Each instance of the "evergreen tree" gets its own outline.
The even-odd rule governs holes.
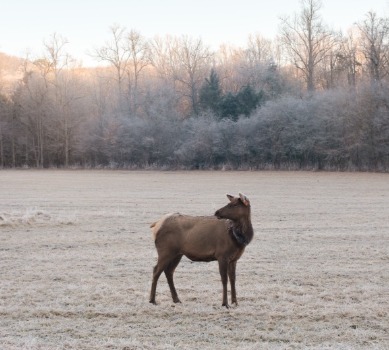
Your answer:
[[[224,118],[228,118],[233,120],[236,121],[241,113],[241,106],[239,100],[236,95],[235,95],[230,92],[223,96],[220,107],[220,117],[224,119]]]
[[[256,93],[253,88],[249,85],[245,85],[240,91],[237,95],[236,97],[238,101],[239,107],[239,114],[242,115],[242,114],[248,117],[255,108],[259,106],[261,101],[263,97],[263,92]]]
[[[200,90],[200,105],[203,110],[209,110],[213,112],[216,116],[220,116],[220,104],[222,96],[222,92],[220,86],[219,78],[215,70],[212,68],[209,78],[206,79],[203,85]]]
[[[224,95],[221,101],[220,106],[220,118],[229,118],[236,121],[241,114],[247,117],[259,106],[263,98],[263,92],[256,93],[250,85],[246,85],[235,95],[231,93]]]

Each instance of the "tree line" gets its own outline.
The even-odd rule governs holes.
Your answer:
[[[66,53],[66,38],[54,33],[43,45],[44,54],[37,58],[25,57],[17,68],[20,75],[11,89],[6,90],[0,63],[0,167],[84,167],[200,169],[314,169],[387,171],[389,167],[389,19],[370,11],[347,34],[334,32],[326,26],[320,14],[321,2],[317,0],[304,0],[298,13],[281,19],[279,39],[272,41],[257,35],[250,36],[244,49],[225,46],[214,52],[201,40],[184,36],[147,39],[136,31],[117,25],[111,26],[109,40],[91,53],[101,64],[94,68],[84,68]]]

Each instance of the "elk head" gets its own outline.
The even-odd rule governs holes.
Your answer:
[[[227,194],[227,196],[230,201],[228,204],[215,212],[215,216],[219,219],[229,219],[233,221],[239,221],[243,218],[249,217],[250,213],[250,202],[248,198],[243,194],[239,192],[239,196],[237,197]]]

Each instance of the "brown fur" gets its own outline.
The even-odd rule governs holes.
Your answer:
[[[165,215],[155,222],[150,225],[150,228],[152,228],[152,232],[154,241],[155,241],[158,233],[165,220],[169,217],[174,215],[176,214],[171,213]]]
[[[250,203],[247,197],[240,193],[239,197],[228,196],[230,203],[215,212],[215,216],[199,217],[177,214],[167,214],[151,225],[153,235],[158,255],[158,261],[154,269],[150,298],[150,302],[155,304],[156,286],[161,273],[165,272],[174,303],[180,302],[173,281],[173,274],[183,255],[194,261],[218,261],[223,287],[223,306],[229,307],[227,297],[227,286],[228,278],[230,278],[232,303],[237,304],[235,285],[235,278],[236,262],[244,252],[245,246],[252,240],[253,232],[250,216]]]

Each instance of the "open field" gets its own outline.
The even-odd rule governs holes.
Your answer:
[[[324,349],[389,349],[389,174],[284,172],[160,172],[25,170],[14,171],[2,170],[0,178],[0,349]],[[237,265],[237,287],[239,306],[228,310],[221,307],[222,288],[217,263],[192,263],[184,258],[176,270],[175,281],[182,304],[173,305],[165,276],[161,276],[157,290],[157,306],[149,304],[148,299],[156,253],[148,224],[164,213],[175,211],[197,215],[210,215],[227,202],[225,193],[237,194],[238,190],[244,192],[251,200],[255,236]]]

